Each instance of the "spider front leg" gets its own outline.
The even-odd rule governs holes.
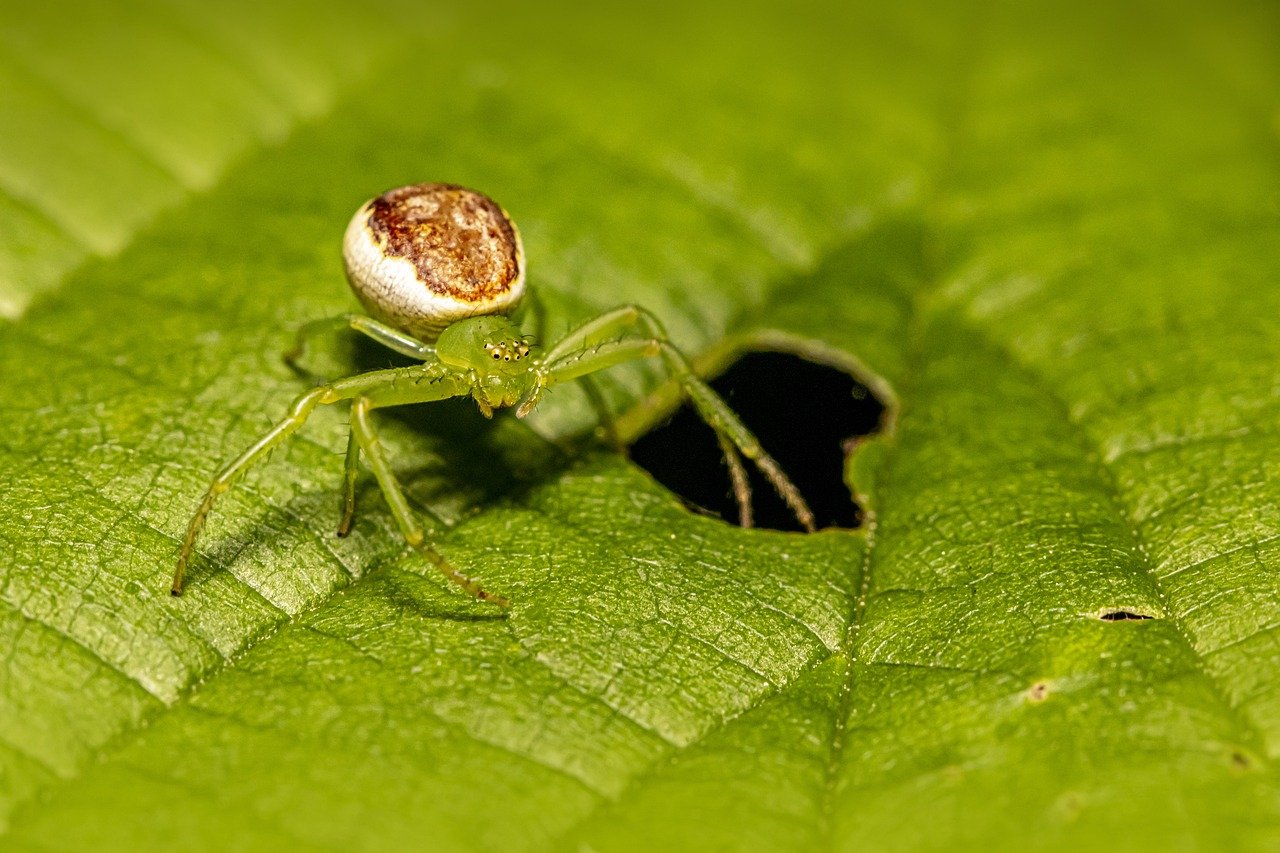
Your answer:
[[[732,447],[752,461],[788,505],[801,525],[811,533],[815,528],[812,512],[796,486],[721,397],[695,374],[687,358],[667,339],[665,331],[655,316],[639,306],[624,306],[585,324],[549,350],[544,360],[547,385],[578,378],[638,358],[660,356],[669,372],[679,383],[700,416],[718,435],[728,463],[741,518],[750,522],[750,492],[741,463],[727,448]],[[646,338],[624,338],[619,336],[636,327],[646,334]]]
[[[752,528],[754,522],[750,481],[737,449],[722,431],[716,430],[716,437],[729,470],[731,483],[739,508],[739,525],[744,528]]]
[[[504,609],[509,607],[509,599],[487,592],[476,580],[465,575],[449,563],[445,557],[426,541],[426,535],[407,501],[386,457],[369,415],[375,404],[376,396],[356,398],[351,407],[351,433],[365,454],[395,519],[406,542],[449,580],[479,600],[492,603]]]
[[[616,339],[627,329],[635,325],[643,310],[635,306],[624,306],[605,313],[570,332],[553,347],[543,358],[545,364],[554,364],[572,355]],[[589,403],[595,412],[605,441],[616,451],[625,455],[628,449],[619,434],[615,418],[608,406],[598,384],[589,376],[580,376],[579,382]],[[748,520],[743,526],[749,526],[750,512],[749,506],[742,517]],[[529,406],[518,413],[522,416],[533,407]]]
[[[342,512],[336,535],[343,538],[349,535],[354,521],[356,498],[356,484],[358,477],[360,448],[355,431],[351,430],[348,436],[348,444],[345,456],[343,486]]]
[[[469,393],[470,385],[467,378],[436,362],[421,365],[366,373],[318,387],[300,396],[291,407],[287,416],[216,475],[190,522],[179,555],[171,589],[174,595],[181,595],[185,571],[197,540],[218,497],[223,494],[256,463],[301,428],[316,407],[352,399],[352,439],[348,444],[347,465],[344,494],[344,527],[349,528],[349,513],[354,512],[354,481],[360,450],[365,453],[407,542],[445,576],[477,598],[506,607],[506,599],[489,594],[477,583],[459,572],[426,541],[388,464],[368,417],[368,411],[375,407],[435,401]]]
[[[179,554],[171,587],[171,595],[181,595],[185,572],[198,537],[217,498],[228,491],[235,482],[254,464],[301,427],[317,406],[338,401],[344,397],[332,386],[320,386],[302,395],[295,400],[287,416],[238,457],[224,467],[215,477],[189,523]]]

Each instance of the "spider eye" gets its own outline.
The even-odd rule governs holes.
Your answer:
[[[500,358],[501,357],[499,353],[495,351],[494,353],[493,351],[493,358],[496,360]]]

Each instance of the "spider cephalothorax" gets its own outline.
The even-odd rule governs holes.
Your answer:
[[[349,533],[355,512],[355,486],[362,454],[372,470],[406,541],[449,579],[477,598],[506,606],[507,600],[486,592],[478,582],[457,570],[428,542],[391,469],[369,415],[374,409],[471,395],[486,417],[499,408],[514,407],[521,418],[536,406],[544,389],[638,358],[660,357],[704,421],[715,431],[727,460],[744,527],[750,525],[750,493],[740,455],[750,458],[790,506],[805,529],[813,530],[813,517],[800,493],[727,404],[694,373],[686,357],[670,342],[656,316],[639,306],[622,306],[590,320],[544,351],[507,316],[524,293],[524,259],[518,231],[503,209],[483,194],[450,184],[430,183],[394,189],[362,205],[349,225],[343,244],[349,282],[371,316],[350,314],[305,325],[285,360],[296,365],[310,336],[322,331],[349,327],[420,363],[411,366],[370,372],[328,382],[296,398],[287,416],[218,474],[194,514],[184,538],[172,584],[173,595],[181,594],[185,569],[214,501],[253,465],[300,428],[316,407],[349,400],[351,413],[339,536]]]
[[[467,372],[473,384],[472,394],[484,415],[492,416],[493,410],[515,405],[535,393],[545,381],[545,372],[539,360],[530,357],[532,350],[527,338],[512,321],[500,314],[467,318],[456,322],[445,329],[436,342],[436,356],[443,365]]]

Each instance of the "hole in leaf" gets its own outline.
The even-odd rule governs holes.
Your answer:
[[[856,528],[863,517],[844,480],[845,457],[849,439],[878,431],[885,407],[868,388],[845,372],[780,352],[755,352],[744,355],[710,384],[728,403],[792,479],[813,510],[818,527]],[[682,499],[737,525],[738,512],[727,469],[714,433],[685,403],[666,424],[644,435],[631,448],[631,458]],[[748,460],[744,460],[751,482],[756,527],[792,531],[802,529],[782,500]]]
[[[1098,618],[1104,621],[1140,621],[1154,619],[1153,615],[1146,614],[1125,610],[1108,610],[1099,614]]]

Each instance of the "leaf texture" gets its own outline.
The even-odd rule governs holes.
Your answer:
[[[15,849],[884,849],[1096,849],[1128,837],[1165,849],[1273,849],[1280,841],[1278,651],[1280,329],[1276,10],[1264,4],[974,5],[561,11],[224,7],[143,2],[106,21],[85,11],[62,37],[56,11],[7,10],[0,48],[0,280],[4,431],[0,439],[0,822]],[[799,535],[737,529],[692,513],[629,462],[573,440],[591,421],[580,394],[558,390],[529,421],[485,420],[463,400],[386,415],[379,428],[440,549],[515,603],[505,620],[454,593],[403,547],[370,479],[352,537],[334,539],[345,413],[326,411],[218,505],[183,599],[166,595],[178,538],[212,471],[266,429],[302,387],[278,359],[297,323],[349,308],[336,247],[351,210],[382,188],[438,178],[483,188],[519,221],[550,336],[620,301],[651,307],[692,354],[798,341],[849,366],[894,406],[887,433],[856,452],[848,477],[874,511],[863,530]],[[643,365],[610,374],[605,394],[625,408],[662,383],[659,369]],[[331,373],[385,365],[385,356],[343,338],[316,355]]]

